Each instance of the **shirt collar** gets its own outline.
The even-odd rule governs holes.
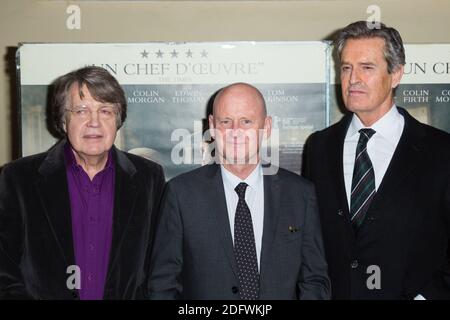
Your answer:
[[[396,104],[391,109],[370,127],[375,130],[377,135],[381,135],[385,139],[393,143],[395,143],[394,139],[395,135],[395,129],[397,128],[397,124],[402,120],[402,115],[399,113]],[[352,138],[359,133],[358,131],[362,128],[367,128],[356,115],[357,114],[353,114],[352,120],[348,129],[347,133],[346,138]]]
[[[225,168],[223,165],[220,166],[221,168],[222,177],[227,184],[233,187],[233,190],[239,183],[243,182],[247,183],[251,189],[256,190],[257,187],[261,182],[263,175],[261,163],[258,163],[258,164],[246,179],[242,180],[242,179],[236,176]]]

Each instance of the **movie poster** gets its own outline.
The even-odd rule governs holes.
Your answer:
[[[128,102],[127,119],[123,127],[119,130],[115,144],[118,148],[153,160],[163,165],[168,179],[209,162],[207,127],[207,117],[210,112],[213,94],[226,85],[237,82],[247,82],[259,88],[265,97],[269,115],[273,118],[274,135],[270,141],[272,150],[278,150],[269,160],[293,172],[300,173],[303,145],[307,137],[313,132],[324,128],[328,123],[328,109],[329,45],[323,42],[209,42],[205,43],[155,43],[53,44],[22,44],[18,52],[18,64],[21,93],[21,140],[23,156],[45,151],[57,141],[48,131],[47,102],[48,87],[57,77],[75,69],[89,65],[101,66],[115,76],[124,89]]]

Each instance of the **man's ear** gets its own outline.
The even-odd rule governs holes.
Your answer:
[[[391,83],[392,89],[393,89],[397,87],[400,83],[401,80],[404,73],[404,67],[403,65],[399,65],[392,73],[392,85]]]
[[[264,123],[264,127],[266,138],[269,138],[271,134],[272,126],[272,118],[271,116],[267,116],[265,119]]]
[[[214,119],[213,115],[209,115],[208,118],[210,134],[212,138],[215,138],[214,121]]]

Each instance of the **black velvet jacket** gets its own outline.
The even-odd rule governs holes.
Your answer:
[[[62,140],[46,153],[26,157],[8,164],[3,168],[0,178],[0,299],[79,299],[77,289],[68,289],[67,280],[74,273],[67,273],[68,266],[75,264],[72,234],[70,201],[63,152],[66,141]],[[103,299],[134,299],[145,298],[151,243],[153,233],[154,221],[165,182],[162,168],[157,164],[137,156],[123,152],[113,147],[113,155],[116,167],[112,246]]]

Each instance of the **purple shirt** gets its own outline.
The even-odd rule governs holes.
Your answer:
[[[68,142],[65,147],[65,159],[71,207],[71,214],[75,261],[81,272],[81,287],[79,294],[81,300],[96,300],[103,299],[104,289],[107,274],[112,238],[112,227],[113,219],[115,171],[111,150],[108,154],[108,159],[104,169],[95,175],[92,181],[82,167],[76,163],[75,157]]]

